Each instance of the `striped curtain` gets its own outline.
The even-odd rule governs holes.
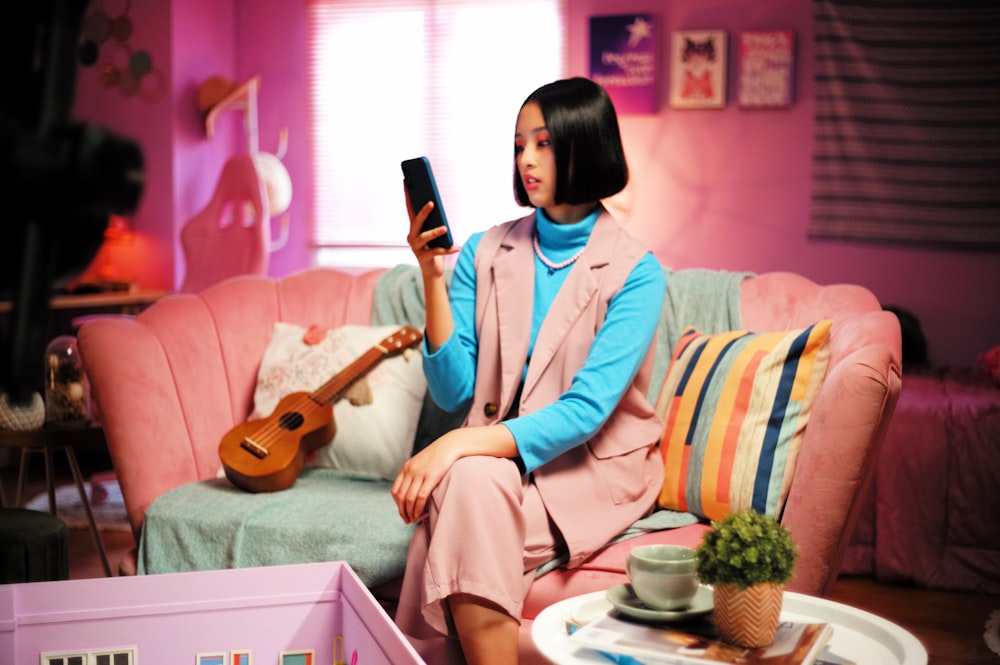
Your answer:
[[[972,245],[1000,244],[1000,3],[995,0],[814,0],[816,105],[810,237]]]

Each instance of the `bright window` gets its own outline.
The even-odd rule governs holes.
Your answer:
[[[513,136],[516,114],[524,98],[538,86],[564,76],[564,0],[311,0],[309,7],[309,78],[315,199],[312,208],[312,240],[319,265],[385,265],[413,261],[405,241],[407,226],[400,161],[423,155],[429,156],[456,242],[462,243],[471,233],[527,213],[515,203],[512,190]]]

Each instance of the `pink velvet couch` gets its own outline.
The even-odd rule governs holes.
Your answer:
[[[158,496],[186,483],[214,477],[219,468],[217,448],[221,435],[250,414],[258,366],[276,321],[327,326],[371,323],[373,293],[383,271],[354,274],[328,269],[312,269],[280,279],[239,276],[195,294],[177,294],[165,298],[134,318],[109,318],[90,321],[78,332],[81,351],[103,418],[107,440],[134,533],[141,538],[145,510]],[[783,330],[809,325],[822,318],[832,318],[830,367],[807,429],[782,519],[800,545],[800,559],[788,589],[823,596],[831,591],[860,509],[860,500],[900,391],[901,342],[898,321],[863,287],[845,284],[822,286],[793,273],[764,273],[739,282],[738,306],[742,327],[752,331]],[[522,634],[528,636],[531,621],[543,607],[565,597],[624,583],[624,555],[638,543],[654,541],[696,545],[708,525],[697,525],[643,535],[611,546],[574,570],[557,569],[538,578],[529,591]]]

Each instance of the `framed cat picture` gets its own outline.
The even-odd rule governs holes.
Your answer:
[[[727,50],[728,34],[722,30],[699,30],[695,31],[676,31],[672,33],[670,71],[670,107],[677,109],[720,109],[726,107],[727,67]]]

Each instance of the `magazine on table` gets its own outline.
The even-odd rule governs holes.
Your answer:
[[[839,656],[829,650],[829,646],[821,651],[814,662],[814,665],[857,665],[857,663],[853,660]]]
[[[636,657],[643,664],[704,665],[714,663],[739,663],[745,665],[802,665],[814,663],[832,634],[832,626],[826,623],[780,622],[774,641],[770,646],[751,649],[729,645],[720,640],[714,624],[704,621],[681,624],[650,624],[624,620],[611,613],[575,629],[570,638],[571,642],[607,654],[619,654]]]

